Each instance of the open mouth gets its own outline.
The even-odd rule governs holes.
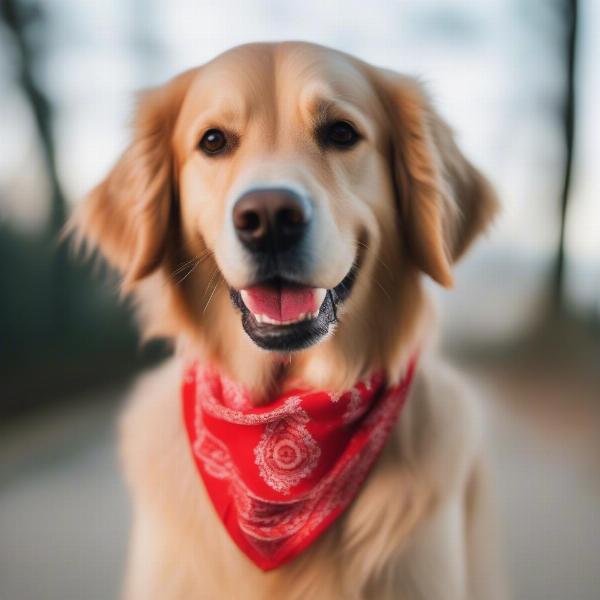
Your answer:
[[[244,330],[257,345],[266,350],[286,352],[307,348],[322,339],[337,322],[337,308],[349,295],[356,277],[357,269],[356,264],[338,285],[331,289],[317,288],[303,285],[280,278],[275,278],[241,290],[230,289],[230,294],[234,305],[241,311]]]

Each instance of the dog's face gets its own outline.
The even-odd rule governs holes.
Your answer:
[[[342,302],[351,294],[353,284],[362,266],[363,249],[372,245],[376,253],[381,234],[378,223],[396,219],[381,118],[373,109],[378,98],[368,80],[354,65],[336,55],[303,47],[277,50],[261,47],[231,52],[201,69],[189,88],[177,121],[174,138],[184,239],[189,254],[198,256],[209,247],[237,306],[246,332],[260,348],[283,351],[296,350],[318,342],[335,322]]]
[[[78,221],[83,230],[125,274],[128,285],[162,270],[168,285],[175,285],[167,275],[190,264],[179,292],[190,322],[209,330],[206,313],[219,283],[223,283],[210,314],[212,325],[235,319],[259,348],[281,352],[304,349],[323,340],[347,311],[359,314],[363,335],[374,336],[364,320],[383,326],[402,308],[400,294],[407,279],[416,284],[420,270],[446,286],[451,282],[450,266],[492,215],[495,203],[485,180],[459,153],[446,126],[439,120],[414,82],[319,46],[300,44],[260,44],[237,48],[149,93],[140,104],[134,141],[106,181],[93,192]],[[237,314],[222,304],[228,294]],[[388,337],[393,327],[380,334]]]

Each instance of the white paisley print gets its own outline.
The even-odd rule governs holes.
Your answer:
[[[289,493],[290,488],[298,484],[300,480],[306,478],[313,470],[318,462],[321,452],[319,447],[304,425],[309,422],[308,414],[299,406],[293,415],[268,423],[260,441],[254,450],[256,464],[259,468],[260,475],[271,488],[285,494]]]

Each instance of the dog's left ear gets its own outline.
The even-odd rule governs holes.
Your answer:
[[[161,262],[166,246],[169,223],[176,198],[174,163],[172,140],[175,124],[193,72],[188,71],[159,87],[146,91],[140,95],[134,119],[132,140],[106,178],[96,186],[75,212],[66,229],[67,234],[73,233],[76,241],[88,243],[90,248],[97,248],[113,267],[121,272],[125,288],[153,272]]]
[[[401,225],[410,255],[417,266],[443,286],[450,287],[453,283],[451,264],[461,257],[471,243],[490,223],[498,208],[495,193],[486,179],[464,156],[455,143],[452,132],[448,126],[434,110],[419,84],[411,79],[386,70],[378,70],[379,85],[383,91],[382,96],[391,126],[391,160],[400,211]]]

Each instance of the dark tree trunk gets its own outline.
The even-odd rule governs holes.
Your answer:
[[[565,161],[563,181],[560,199],[560,225],[558,249],[553,272],[552,291],[553,308],[556,313],[562,313],[564,309],[565,250],[565,236],[571,187],[575,132],[576,82],[578,0],[564,0],[565,16],[565,92],[562,113],[562,121],[565,150]]]
[[[56,161],[55,147],[52,130],[52,107],[50,102],[36,80],[34,74],[40,54],[40,49],[28,34],[32,25],[36,25],[43,32],[43,14],[41,6],[33,1],[23,2],[16,0],[0,0],[0,16],[13,36],[17,59],[17,71],[19,83],[31,109],[36,127],[51,189],[50,202],[50,217],[47,230],[47,239],[48,251],[53,253],[52,270],[52,287],[48,299],[40,299],[50,303],[51,328],[56,336],[60,338],[67,334],[69,309],[69,267],[67,251],[64,245],[58,243],[59,234],[64,224],[67,214],[65,199],[59,180]]]

